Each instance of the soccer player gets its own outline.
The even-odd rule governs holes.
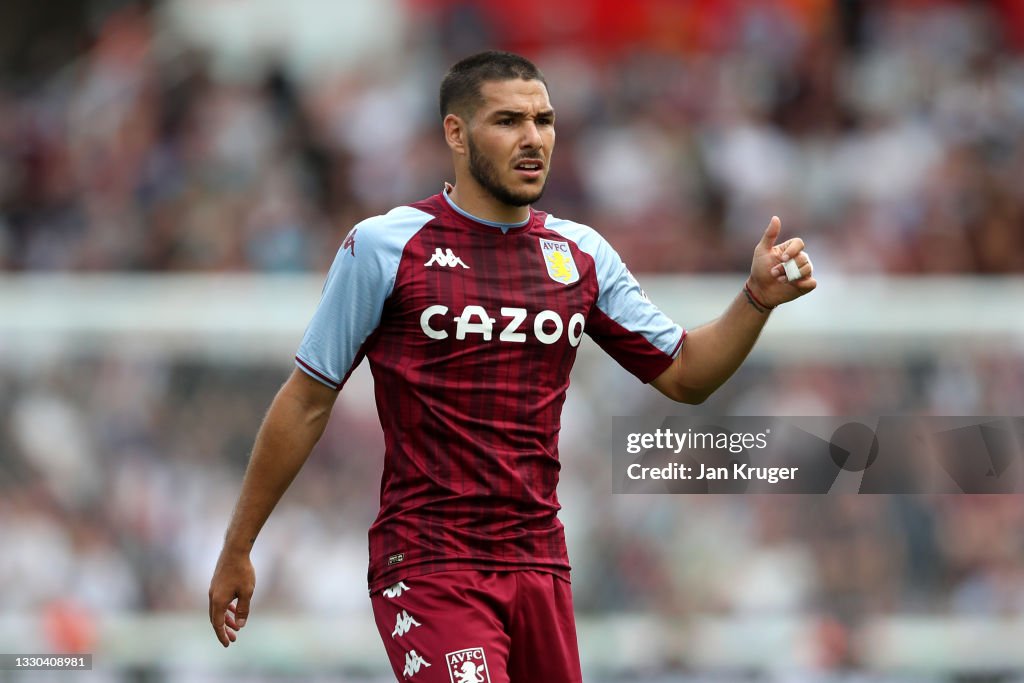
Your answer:
[[[295,370],[276,396],[258,435],[209,591],[209,616],[218,639],[226,648],[247,621],[256,578],[249,556],[258,533],[324,430],[338,391],[364,355],[369,361],[386,445],[379,513],[369,532],[369,591],[377,626],[398,681],[498,683],[569,683],[581,680],[563,529],[557,517],[558,439],[561,409],[578,346],[584,332],[632,374],[678,402],[700,403],[727,379],[748,355],[772,308],[814,289],[811,264],[798,237],[776,245],[781,223],[774,216],[755,248],[749,279],[721,318],[687,333],[651,303],[611,246],[592,228],[534,210],[548,176],[555,139],[555,115],[543,76],[531,62],[514,54],[491,51],[466,58],[450,68],[439,90],[444,136],[453,158],[456,181],[438,194],[357,224],[344,240],[327,277],[322,298],[297,352]],[[782,264],[792,259],[802,277],[788,281]]]

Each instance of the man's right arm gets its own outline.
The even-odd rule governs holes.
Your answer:
[[[338,392],[313,379],[297,368],[275,397],[259,431],[209,590],[210,620],[218,639],[226,647],[237,638],[236,631],[244,625],[255,585],[255,575],[249,556],[256,537],[276,505],[301,468],[324,431]],[[237,606],[230,605],[237,598]]]

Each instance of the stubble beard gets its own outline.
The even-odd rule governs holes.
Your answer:
[[[546,184],[546,177],[539,188],[535,192],[527,193],[517,193],[501,183],[497,169],[490,159],[480,153],[471,136],[468,137],[469,167],[470,172],[475,181],[498,201],[509,206],[520,207],[530,205],[538,201],[543,194]]]

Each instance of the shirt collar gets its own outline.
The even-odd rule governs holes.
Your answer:
[[[508,232],[511,229],[524,227],[531,219],[531,215],[521,222],[513,223],[503,223],[487,220],[473,215],[459,207],[449,196],[449,192],[452,186],[446,183],[442,194],[450,207],[459,214],[468,219],[484,225],[500,229],[504,232]]]

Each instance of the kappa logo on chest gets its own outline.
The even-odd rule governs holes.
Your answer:
[[[424,267],[430,267],[436,265],[440,267],[454,268],[459,265],[464,269],[470,268],[460,257],[455,254],[451,248],[442,249],[441,247],[437,247],[428,261],[424,263]]]

